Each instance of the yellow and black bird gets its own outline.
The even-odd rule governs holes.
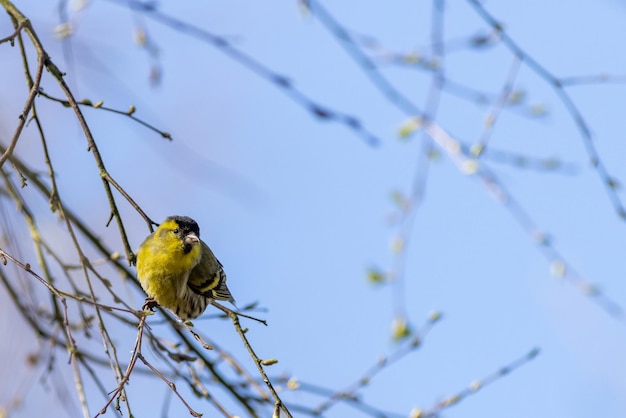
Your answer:
[[[211,300],[221,300],[235,302],[226,284],[226,275],[221,264],[206,243],[200,240],[199,225],[188,216],[170,216],[151,234],[144,240],[137,252],[137,276],[145,292],[161,306],[170,309],[183,320],[193,319],[202,314]]]

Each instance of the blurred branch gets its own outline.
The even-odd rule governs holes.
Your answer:
[[[486,118],[483,132],[477,143],[473,145],[471,151],[476,157],[480,157],[487,146],[487,144],[494,130],[495,125],[501,112],[506,104],[510,101],[510,97],[514,84],[519,72],[521,64],[521,61],[516,56],[513,60],[509,73],[502,87],[501,92]]]
[[[530,216],[501,183],[484,162],[480,163],[474,154],[465,152],[460,141],[452,136],[430,115],[425,112],[420,112],[419,108],[392,86],[363,53],[352,39],[347,30],[322,7],[319,1],[307,0],[307,6],[345,48],[363,72],[371,78],[373,84],[390,103],[406,114],[411,125],[401,136],[406,137],[417,131],[424,132],[440,147],[455,165],[461,173],[478,177],[491,195],[504,206],[528,234],[551,265],[552,270],[555,263],[562,267],[562,274],[558,277],[564,277],[584,295],[589,298],[611,316],[621,322],[626,322],[620,305],[595,286],[580,276],[557,250],[554,245],[534,222]],[[554,76],[518,46],[507,34],[496,20],[488,14],[477,0],[468,0],[514,54],[515,61],[506,80],[496,106],[502,106],[506,100],[501,99],[509,94],[520,63],[524,63],[555,88],[559,96],[577,124],[587,146],[587,151],[592,157],[592,162],[597,171],[611,190],[609,194],[618,213],[626,217],[616,192],[620,183],[610,178],[592,143],[589,127],[573,102]],[[402,232],[394,239],[394,252],[406,252],[406,242],[421,191],[420,182],[414,182],[413,192],[416,200],[409,199],[404,208],[409,219],[402,228]],[[437,8],[441,9],[444,0],[435,0],[435,5],[432,43],[436,49],[433,55],[443,54],[442,39],[442,25],[437,14]],[[441,71],[443,59],[442,55],[434,73],[434,85],[441,87]],[[394,271],[390,282],[401,282]],[[403,258],[396,256],[396,264],[401,265]],[[424,178],[422,171],[417,171],[419,178]]]
[[[418,409],[414,410],[409,418],[434,418],[439,417],[441,412],[473,395],[481,389],[497,381],[520,368],[536,358],[540,352],[539,348],[534,348],[522,357],[515,360],[491,374],[482,379],[474,381],[466,388],[444,399],[425,411]]]
[[[423,112],[405,95],[392,85],[387,78],[381,75],[373,61],[363,53],[354,41],[347,30],[325,9],[319,1],[309,0],[307,3],[308,8],[333,35],[351,57],[357,63],[373,84],[386,98],[390,102],[407,113],[413,115],[419,115]]]
[[[382,410],[367,403],[359,393],[360,390],[372,382],[376,375],[416,350],[421,344],[426,334],[440,317],[438,314],[433,314],[417,336],[388,357],[383,357],[349,387],[344,390],[336,391],[293,378],[281,377],[276,380],[284,384],[287,389],[309,393],[327,398],[323,403],[313,408],[301,405],[293,407],[303,414],[311,416],[323,416],[333,406],[338,403],[343,403],[372,417],[399,418],[406,417],[407,412],[394,412]],[[409,418],[434,418],[440,416],[441,412],[475,394],[482,389],[509,375],[536,358],[540,351],[538,348],[534,348],[520,358],[516,359],[481,379],[473,381],[469,386],[437,402],[427,409],[415,408],[408,414]]]
[[[307,110],[314,116],[323,121],[332,121],[343,125],[354,132],[370,146],[377,146],[380,142],[379,138],[367,130],[357,118],[351,115],[334,110],[315,101],[296,87],[289,78],[273,71],[267,66],[233,46],[227,39],[213,34],[207,30],[178,19],[160,11],[154,3],[135,0],[108,0],[108,1],[141,13],[147,17],[165,26],[215,47],[227,56],[262,78],[275,86],[295,102]]]
[[[388,356],[383,356],[373,365],[359,378],[345,389],[333,393],[323,402],[312,410],[312,415],[317,416],[324,413],[338,402],[344,400],[357,400],[359,398],[357,393],[371,382],[375,376],[416,350],[421,347],[423,340],[432,328],[441,318],[441,314],[435,312],[428,317],[424,325],[412,336],[410,340],[399,349]]]
[[[374,61],[379,68],[385,64],[408,69],[417,69],[423,72],[431,73],[438,78],[438,84],[439,93],[444,92],[470,102],[476,105],[484,106],[502,99],[502,93],[494,93],[480,90],[472,86],[460,83],[444,73],[446,57],[451,51],[458,48],[453,47],[450,42],[443,41],[443,31],[436,42],[431,35],[431,50],[430,54],[413,51],[403,52],[395,52],[387,50],[377,41],[374,48],[369,42],[361,44],[364,48],[373,49],[369,54],[374,54]],[[521,106],[524,98],[523,90],[509,91],[500,109],[522,116],[538,119],[531,106]],[[441,31],[444,11],[443,0],[434,0],[435,5],[433,12],[441,11],[441,18],[434,16],[432,20],[433,34],[437,31]],[[471,42],[466,46],[472,49],[476,48],[474,42],[478,43],[480,39],[489,39],[485,44],[494,45],[498,39],[497,33],[493,34],[483,38],[478,35],[475,41]],[[429,115],[426,107],[424,113]],[[464,37],[464,43],[469,42]]]
[[[521,47],[507,32],[502,26],[485,8],[479,0],[467,0],[485,22],[495,30],[498,30],[501,40],[517,58],[546,82],[555,92],[575,123],[580,133],[592,166],[595,170],[605,187],[607,194],[619,217],[626,222],[626,212],[617,192],[616,181],[610,174],[599,154],[593,141],[593,136],[588,123],[558,77],[554,75]]]
[[[580,170],[576,164],[562,161],[553,157],[539,158],[522,154],[513,153],[491,147],[489,147],[486,152],[482,154],[481,158],[487,160],[500,164],[505,164],[517,169],[524,170],[532,170],[547,173],[555,173],[565,175],[574,175],[579,174]]]
[[[593,84],[626,84],[626,75],[616,75],[600,74],[598,75],[576,76],[566,77],[562,77],[558,80],[560,85],[565,87],[570,86],[577,86]]]
[[[556,248],[549,234],[540,228],[530,215],[508,190],[501,184],[497,177],[484,163],[480,163],[475,159],[466,155],[463,151],[459,141],[451,136],[439,126],[428,122],[423,128],[436,143],[445,151],[461,172],[478,178],[493,197],[505,207],[531,239],[549,263],[553,276],[565,279],[576,288],[585,296],[590,299],[616,320],[626,324],[626,319],[622,308],[618,303],[603,292],[599,287],[584,279]]]
[[[69,322],[66,298],[65,295],[58,291],[38,275],[31,270],[31,266],[21,262],[0,248],[0,259],[4,265],[8,259],[32,276],[45,286],[46,286],[51,293],[59,299],[62,305],[62,318],[58,318],[59,322],[63,324],[65,331],[67,348],[70,358],[69,360],[74,374],[77,394],[81,404],[83,415],[85,418],[89,418],[89,413],[83,383],[77,363],[73,358],[78,349],[76,342],[73,337]]]

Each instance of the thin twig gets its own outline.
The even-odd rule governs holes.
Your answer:
[[[77,102],[78,105],[101,110],[128,117],[134,121],[151,130],[157,133],[164,138],[171,141],[173,137],[169,133],[159,129],[153,125],[135,116],[134,114],[136,110],[134,106],[132,106],[126,111],[116,109],[102,105],[102,101],[94,103],[90,100],[84,99]],[[66,107],[71,107],[70,101],[55,97],[46,93],[41,88],[37,94],[55,102],[56,102]]]
[[[34,272],[29,264],[24,264],[2,249],[0,247],[0,257],[3,261],[8,259],[46,286],[61,302],[62,306],[63,315],[60,319],[64,327],[66,336],[67,350],[69,354],[69,361],[73,369],[77,391],[85,418],[89,416],[87,406],[85,393],[77,363],[74,358],[75,353],[79,350],[71,331],[68,314],[66,298],[63,294],[59,292],[51,285]]]
[[[180,394],[177,390],[174,383],[168,379],[146,360],[139,350],[136,356],[147,366],[162,380],[166,383],[173,392],[187,408],[192,416],[201,418],[202,414],[195,411],[191,407],[186,401]]]
[[[258,357],[248,340],[243,329],[242,328],[239,321],[238,313],[227,308],[212,300],[211,304],[221,310],[229,316],[236,330],[244,344],[248,352],[253,360],[274,400],[275,407],[274,411],[282,410],[288,418],[291,418],[292,416],[287,407],[283,402],[274,388],[263,367],[264,360]],[[273,364],[271,361],[269,364]]]
[[[139,322],[136,339],[131,353],[131,357],[125,372],[115,389],[111,392],[112,394],[106,403],[94,417],[95,418],[104,414],[113,401],[119,396],[124,389],[125,384],[128,382],[132,373],[141,350],[141,346],[146,315],[142,315]]]
[[[378,361],[366,370],[362,375],[346,388],[333,393],[322,403],[313,409],[313,415],[321,415],[341,400],[352,399],[357,399],[357,392],[370,383],[375,376],[387,368],[421,347],[424,339],[433,327],[441,318],[440,313],[432,313],[426,320],[424,324],[407,343],[390,355],[381,357]]]
[[[424,418],[434,418],[439,417],[442,411],[462,401],[466,398],[474,394],[481,389],[491,384],[525,365],[536,358],[541,351],[537,348],[533,348],[529,352],[493,373],[479,380],[474,381],[466,388],[452,395],[447,397],[432,407],[425,411],[414,415]]]
[[[23,109],[19,117],[19,121],[9,145],[0,158],[0,167],[10,158],[20,137],[33,104],[38,91],[42,76],[44,64],[48,58],[44,53],[39,55],[36,74],[34,81],[24,105]],[[22,25],[27,27],[31,24],[27,22]]]
[[[550,85],[557,95],[577,127],[579,131],[588,156],[592,166],[605,187],[606,192],[618,215],[622,220],[626,221],[626,210],[618,194],[614,181],[600,155],[593,140],[591,128],[576,104],[561,82],[561,80],[529,54],[512,38],[502,26],[486,9],[480,0],[467,0],[485,22],[493,28],[498,30],[502,42],[509,48],[511,52],[528,66],[533,71]]]
[[[15,32],[10,35],[4,38],[0,38],[0,44],[7,42],[11,42],[12,47],[14,42],[14,41],[22,29],[24,27],[25,23],[24,21],[19,21],[15,27]]]
[[[110,2],[121,5],[134,11],[140,12],[150,19],[170,28],[206,43],[214,47],[233,60],[275,86],[291,99],[319,120],[339,123],[350,129],[370,146],[378,146],[382,141],[364,126],[359,119],[349,114],[334,110],[315,101],[295,86],[289,78],[274,71],[259,61],[233,46],[226,38],[213,34],[203,27],[193,25],[162,12],[152,4],[136,0],[107,0]]]

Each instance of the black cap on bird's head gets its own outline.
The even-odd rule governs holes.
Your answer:
[[[177,223],[181,231],[183,236],[193,232],[199,239],[200,235],[199,227],[196,221],[191,218],[187,216],[181,216],[175,215],[177,216],[170,216],[165,220],[171,220]]]
[[[164,222],[164,224],[172,222],[176,224],[176,228],[172,231],[182,240],[183,244],[182,250],[184,254],[188,254],[197,243],[198,245],[200,233],[198,224],[191,218],[186,216],[169,216]]]

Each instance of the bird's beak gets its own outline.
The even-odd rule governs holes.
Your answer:
[[[195,233],[191,232],[185,236],[184,241],[185,245],[190,246],[192,246],[199,242],[199,239]]]

